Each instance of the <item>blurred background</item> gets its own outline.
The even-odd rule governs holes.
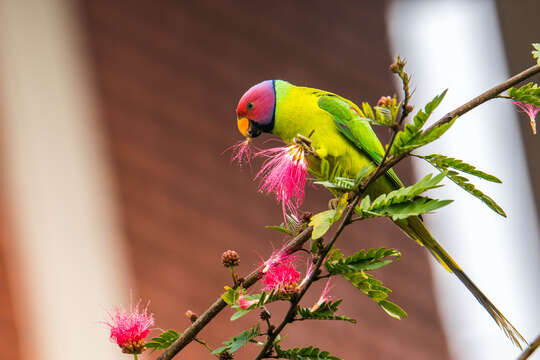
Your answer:
[[[417,108],[448,86],[450,90],[440,116],[515,73],[533,65],[530,43],[540,41],[539,1],[348,1],[274,2],[254,1],[0,0],[0,359],[128,359],[108,338],[106,311],[118,305],[129,306],[130,296],[149,303],[158,328],[182,330],[189,325],[185,310],[201,314],[222,292],[231,279],[220,258],[223,251],[234,248],[241,255],[240,273],[245,274],[286,240],[278,233],[263,228],[282,221],[281,208],[272,198],[259,194],[253,178],[260,162],[245,170],[230,162],[229,146],[241,140],[234,113],[238,99],[251,85],[266,79],[280,79],[341,94],[355,102],[374,102],[400,89],[387,68],[397,53],[408,59],[416,94],[413,101]],[[428,150],[456,156],[502,178],[505,184],[494,187],[479,183],[510,215],[504,220],[486,207],[451,184],[438,197],[460,199],[425,221],[477,284],[530,341],[540,332],[539,245],[538,214],[540,174],[539,143],[531,134],[527,119],[508,103],[498,99],[459,120],[449,140]],[[434,266],[426,251],[405,237],[390,222],[373,220],[348,229],[338,245],[348,254],[360,248],[387,246],[403,250],[402,260],[376,272],[378,277],[394,291],[390,298],[408,311],[408,319],[396,322],[349,284],[337,281],[331,295],[346,298],[339,310],[358,321],[356,325],[328,322],[290,325],[284,345],[289,346],[317,345],[344,359],[508,359],[520,354],[455,278]],[[231,310],[225,310],[199,336],[214,347],[251,325],[257,314],[230,323]],[[304,209],[314,211],[325,210],[330,195],[319,188],[309,187]],[[404,162],[397,167],[406,184],[432,170]],[[205,348],[194,342],[177,358],[212,359]],[[254,350],[247,347],[236,354],[237,359],[253,359]],[[390,136],[386,129],[375,129],[384,141]],[[268,137],[260,137],[255,144],[265,148]],[[316,290],[307,303],[319,297]]]

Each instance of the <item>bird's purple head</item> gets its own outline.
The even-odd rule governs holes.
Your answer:
[[[243,136],[247,138],[253,138],[258,136],[263,132],[271,132],[274,126],[274,120],[276,100],[274,82],[273,80],[266,80],[250,88],[241,98],[236,109],[238,129]]]

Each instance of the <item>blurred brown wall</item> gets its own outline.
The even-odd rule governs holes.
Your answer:
[[[271,198],[258,194],[252,171],[240,169],[229,161],[230,154],[222,151],[241,139],[236,129],[234,111],[238,99],[247,88],[263,79],[282,78],[294,83],[332,90],[354,100],[376,102],[379,96],[394,93],[393,82],[387,69],[391,61],[385,31],[384,2],[362,1],[326,2],[198,1],[115,1],[94,0],[82,2],[81,15],[87,31],[101,108],[114,165],[125,230],[137,282],[137,294],[150,300],[160,328],[181,330],[189,324],[183,313],[188,309],[199,313],[212,303],[230,280],[219,261],[223,250],[236,249],[242,256],[241,272],[248,272],[264,256],[282,243],[284,237],[263,227],[281,222],[280,207]],[[426,254],[387,222],[365,222],[347,232],[339,245],[349,253],[361,247],[390,246],[403,250],[404,256],[401,261],[378,272],[381,279],[393,289],[392,299],[408,311],[409,319],[401,321],[392,320],[365,296],[339,281],[332,292],[335,297],[347,297],[340,310],[359,320],[357,325],[332,323],[302,324],[291,326],[285,344],[297,346],[315,344],[345,359],[371,358],[384,359],[446,359],[448,354],[435,306]],[[200,336],[214,346],[249,326],[256,316],[232,323],[228,321],[231,311],[226,309]],[[329,195],[320,189],[310,188],[304,208],[317,211],[325,208]],[[210,355],[199,344],[191,344],[180,358],[211,359]],[[250,350],[237,353],[237,358],[249,359],[255,352]],[[266,146],[262,138],[257,145]]]

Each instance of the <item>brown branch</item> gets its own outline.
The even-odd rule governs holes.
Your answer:
[[[224,309],[227,305],[223,299],[219,298],[203,313],[197,319],[192,325],[185,329],[181,336],[164,352],[156,360],[170,360],[187,345],[194,340],[198,333],[220,312]],[[297,251],[307,241],[311,238],[312,227],[308,227],[294,238],[285,246],[284,251],[291,253]],[[260,269],[256,269],[245,278],[242,284],[243,287],[247,289],[254,284],[260,279]]]
[[[536,74],[540,72],[540,65],[535,65],[533,66],[490,89],[445,115],[438,121],[426,130],[427,132],[435,127],[449,122],[457,116],[460,116],[473,109],[479,105],[498,96],[502,92]]]
[[[518,360],[525,360],[529,358],[540,345],[540,334],[520,355],[517,359]]]

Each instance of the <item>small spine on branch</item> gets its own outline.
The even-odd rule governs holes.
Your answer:
[[[190,310],[187,310],[185,314],[188,319],[193,323],[198,319],[197,313],[196,315],[193,311]]]

